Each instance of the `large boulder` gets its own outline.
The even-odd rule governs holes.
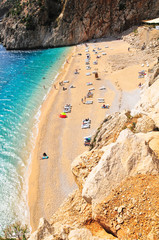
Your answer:
[[[101,238],[102,237],[93,236],[90,230],[89,230],[85,228],[80,228],[82,229],[76,229],[71,231],[68,237],[68,240],[103,240],[101,239],[106,240],[111,240],[115,239],[113,240],[118,239],[112,236],[113,235],[107,234],[105,233],[103,237]]]
[[[135,132],[139,132],[137,133],[141,132],[146,133],[154,130],[155,128],[155,124],[153,120],[149,117],[146,115],[142,115],[142,117],[140,118],[138,118],[135,128]]]
[[[91,142],[91,148],[101,148],[113,142],[115,142],[118,137],[120,133],[123,129],[127,121],[127,117],[125,113],[125,112],[120,113],[118,112],[116,113],[115,113],[106,117],[103,122],[97,130],[95,134],[93,136]]]
[[[159,161],[153,150],[149,146],[149,141],[153,139],[153,133],[147,133],[147,135],[143,133],[134,134],[130,130],[126,129],[120,133],[119,137],[116,142],[109,145],[103,148],[104,153],[101,159],[97,165],[88,176],[83,187],[82,195],[87,202],[90,203],[94,200],[100,200],[104,197],[109,195],[112,189],[119,185],[127,176],[131,176],[140,173],[144,174],[145,173],[159,173]],[[159,133],[155,133],[155,138],[159,137]]]
[[[37,230],[30,236],[29,240],[53,240],[53,230],[51,226],[47,220],[43,218],[41,218],[39,222],[39,225]]]
[[[85,182],[85,181],[89,174],[96,165],[97,165],[101,158],[104,152],[105,151],[100,150],[96,149],[98,150],[94,150],[85,152],[77,157],[72,163],[71,165],[71,169],[75,179],[76,183],[77,184],[80,191],[82,191],[83,187],[83,185]]]

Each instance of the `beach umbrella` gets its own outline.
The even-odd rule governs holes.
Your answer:
[[[65,112],[61,112],[63,113],[60,113],[60,118],[66,118],[67,116]]]

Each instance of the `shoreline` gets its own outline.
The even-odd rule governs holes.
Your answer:
[[[66,84],[67,90],[63,92],[61,86],[56,90],[52,88],[47,98],[44,102],[41,109],[40,123],[38,129],[38,135],[33,153],[30,169],[28,199],[30,211],[30,221],[33,232],[36,229],[39,222],[39,218],[43,217],[49,220],[53,214],[61,204],[66,196],[75,188],[75,183],[70,168],[71,163],[75,157],[87,150],[83,144],[83,137],[92,134],[99,125],[109,111],[101,108],[102,104],[97,102],[97,98],[105,98],[105,103],[111,106],[116,96],[116,91],[121,91],[125,92],[137,89],[139,81],[144,83],[145,79],[138,80],[138,72],[141,68],[141,62],[135,65],[130,63],[127,68],[127,58],[123,59],[124,69],[111,69],[117,67],[114,63],[118,55],[124,54],[129,58],[130,54],[128,51],[129,44],[121,40],[116,40],[108,42],[87,43],[90,49],[91,61],[90,59],[91,70],[86,70],[85,60],[86,56],[85,48],[84,44],[78,45],[73,49],[68,58],[69,64],[64,67],[56,82],[56,86],[59,81],[69,80],[69,84]],[[96,91],[94,91],[93,104],[89,105],[84,104],[80,101],[87,93],[89,88],[86,83],[92,81]],[[66,103],[72,104],[72,112],[68,114],[68,118],[60,120],[59,115]],[[101,47],[107,54],[103,56],[100,50],[98,51],[101,56],[98,60],[99,65],[92,65],[93,61],[97,59],[95,54],[91,52],[94,47]],[[81,129],[82,118],[91,118],[91,129]],[[49,160],[39,160],[43,151],[49,155]],[[101,80],[96,80],[92,71],[98,71]],[[106,90],[103,91],[97,90],[105,84]],[[111,89],[108,83],[108,78],[111,83],[115,90]],[[74,69],[78,69],[79,74],[74,74]],[[128,83],[125,75],[130,74]],[[76,88],[69,88],[70,85],[74,85]],[[104,49],[107,43],[109,48]],[[85,75],[90,72],[90,76]]]
[[[36,204],[38,197],[37,190],[38,192],[38,182],[36,181],[39,177],[39,173],[38,175],[39,169],[39,165],[38,161],[36,161],[35,157],[39,149],[37,149],[40,141],[41,141],[41,135],[40,133],[44,131],[43,126],[43,119],[46,119],[49,112],[50,111],[45,111],[45,106],[48,105],[50,109],[55,99],[58,94],[59,89],[57,90],[55,90],[53,85],[56,84],[56,86],[59,82],[61,75],[63,75],[63,72],[65,69],[70,67],[70,65],[67,66],[66,60],[65,61],[59,70],[56,77],[55,78],[55,83],[54,81],[50,90],[47,94],[41,107],[40,111],[41,111],[39,119],[38,127],[37,131],[38,131],[34,147],[31,154],[31,160],[29,164],[28,183],[28,205],[30,210],[31,207],[33,202],[33,205],[37,205]],[[69,51],[69,52],[66,59],[71,59],[71,57],[74,51],[74,46],[73,49]],[[34,192],[34,196],[33,197],[32,192]],[[30,225],[32,225],[31,222],[31,218],[30,221]],[[29,215],[30,215],[30,211],[29,210]],[[35,174],[36,171],[36,176]],[[34,173],[33,171],[34,169]]]

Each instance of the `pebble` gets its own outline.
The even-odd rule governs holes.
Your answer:
[[[118,217],[117,220],[118,223],[121,224],[124,222],[122,218],[120,217]]]
[[[116,225],[115,229],[117,232],[120,228],[121,229],[120,225],[118,225],[120,224]]]

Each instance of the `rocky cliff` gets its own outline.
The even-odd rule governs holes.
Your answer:
[[[38,0],[34,1],[26,0],[25,1],[19,0],[15,0],[14,6],[10,10],[7,15],[0,24],[0,40],[7,49],[21,49],[42,48],[69,45],[80,43],[92,39],[116,34],[126,29],[135,24],[140,24],[142,19],[152,18],[156,17],[159,11],[159,0],[102,0],[83,0],[79,1],[71,0]],[[4,1],[0,5],[1,10],[4,5]]]
[[[128,112],[126,111],[115,113],[106,117],[97,130],[92,138],[90,149],[79,156],[73,162],[71,167],[78,189],[71,194],[69,196],[58,210],[52,217],[48,223],[45,219],[41,219],[38,229],[31,235],[30,240],[52,239],[59,240],[91,240],[114,239],[127,240],[131,239],[150,240],[155,240],[159,239],[159,196],[158,192],[159,176],[159,110],[158,106],[159,74],[159,63],[157,62],[153,69],[150,69],[146,82],[141,92],[141,99],[133,110]]]

